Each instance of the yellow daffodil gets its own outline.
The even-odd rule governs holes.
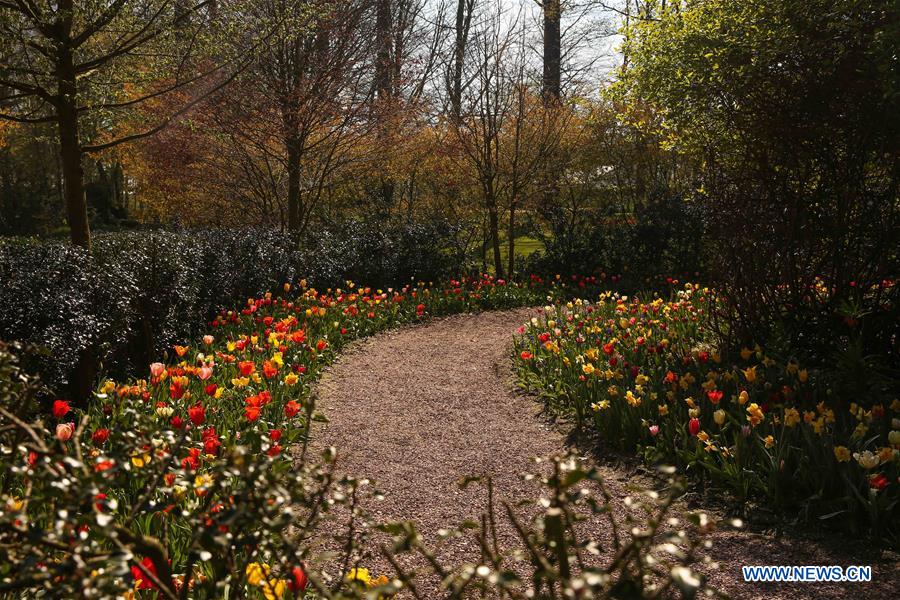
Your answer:
[[[765,419],[765,415],[760,408],[756,403],[752,403],[746,408],[747,414],[747,420],[755,427]]]
[[[800,422],[801,418],[800,413],[794,408],[789,408],[785,410],[784,417],[784,423],[786,427],[792,428]]]
[[[848,462],[852,458],[852,454],[848,448],[844,446],[836,446],[833,451],[836,459],[840,462]]]
[[[627,390],[625,398],[628,404],[633,407],[638,407],[641,403],[641,398],[634,395],[633,391]]]

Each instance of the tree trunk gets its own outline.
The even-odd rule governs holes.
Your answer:
[[[57,109],[57,117],[65,201],[72,243],[90,250],[91,241],[85,193],[81,146],[79,138],[76,98],[76,77],[72,52],[68,49],[62,49],[57,64],[59,103]]]
[[[393,45],[391,29],[392,23],[390,0],[377,0],[376,13],[376,65],[375,82],[378,101],[383,102],[391,96],[392,88],[392,79],[391,50]]]
[[[561,96],[561,30],[560,19],[561,13],[560,0],[544,0],[543,7],[544,24],[543,57],[543,90],[545,103],[559,103]]]
[[[452,80],[449,91],[452,115],[458,122],[461,115],[462,95],[462,87],[465,53],[474,4],[474,0],[458,0],[455,27],[455,38]]]
[[[498,278],[503,277],[503,261],[500,247],[499,230],[499,217],[497,208],[495,206],[489,209],[489,225],[493,251],[495,273]]]
[[[292,232],[298,232],[301,224],[301,205],[300,172],[301,142],[299,138],[295,137],[289,137],[286,141],[288,180],[287,205],[288,209],[288,230]]]
[[[515,214],[516,206],[515,201],[511,201],[509,209],[508,236],[509,243],[508,254],[508,265],[507,274],[510,280],[514,277],[515,269]]]

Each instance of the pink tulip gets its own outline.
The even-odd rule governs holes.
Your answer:
[[[156,378],[160,377],[165,371],[165,366],[163,363],[155,362],[150,365],[150,371],[152,376]]]
[[[653,425],[649,427],[649,429],[651,436],[657,436],[659,432],[659,426],[657,425]]]
[[[199,369],[198,376],[200,379],[205,381],[211,377],[213,373],[213,369],[208,366],[204,366]]]
[[[214,341],[214,337],[211,335],[205,335],[204,337],[203,335],[203,340],[204,344],[208,345],[212,345]]]
[[[74,432],[75,427],[75,423],[66,423],[62,424],[58,424],[56,428],[56,438],[60,441],[65,442],[71,439]]]

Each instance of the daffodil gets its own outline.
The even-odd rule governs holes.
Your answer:
[[[747,414],[747,420],[755,427],[765,419],[764,413],[756,403],[752,403],[746,408]]]
[[[800,422],[801,418],[800,413],[794,408],[789,408],[785,410],[784,417],[784,423],[786,427],[792,428]]]
[[[833,450],[835,458],[840,462],[848,462],[852,458],[852,454],[848,448],[844,446],[836,446]]]

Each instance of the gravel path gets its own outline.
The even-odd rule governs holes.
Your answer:
[[[565,437],[541,418],[537,402],[511,393],[510,342],[515,329],[533,314],[529,309],[447,317],[425,325],[399,329],[367,339],[342,356],[322,379],[317,390],[319,407],[331,421],[315,433],[314,447],[337,446],[340,472],[372,478],[385,499],[368,501],[365,507],[377,521],[413,520],[428,541],[434,541],[437,529],[479,516],[486,506],[485,494],[476,485],[462,491],[456,483],[466,475],[491,475],[499,497],[513,501],[534,497],[534,485],[521,479],[520,474],[534,471],[533,457],[548,456],[565,449]],[[717,533],[713,556],[722,566],[713,576],[713,583],[737,598],[892,598],[900,582],[896,562],[881,562],[857,548],[829,551],[829,545],[743,533]],[[874,564],[873,584],[746,584],[739,579],[741,564],[779,565]],[[451,541],[440,553],[452,561],[476,560],[478,551],[469,540]],[[630,475],[605,467],[609,488],[619,498],[624,498]],[[506,547],[517,540],[510,527],[500,527],[500,544]],[[376,572],[389,570],[383,560],[373,556],[365,563]],[[609,534],[600,522],[591,527],[596,540],[608,541]],[[435,582],[425,582],[426,595],[437,597]]]

